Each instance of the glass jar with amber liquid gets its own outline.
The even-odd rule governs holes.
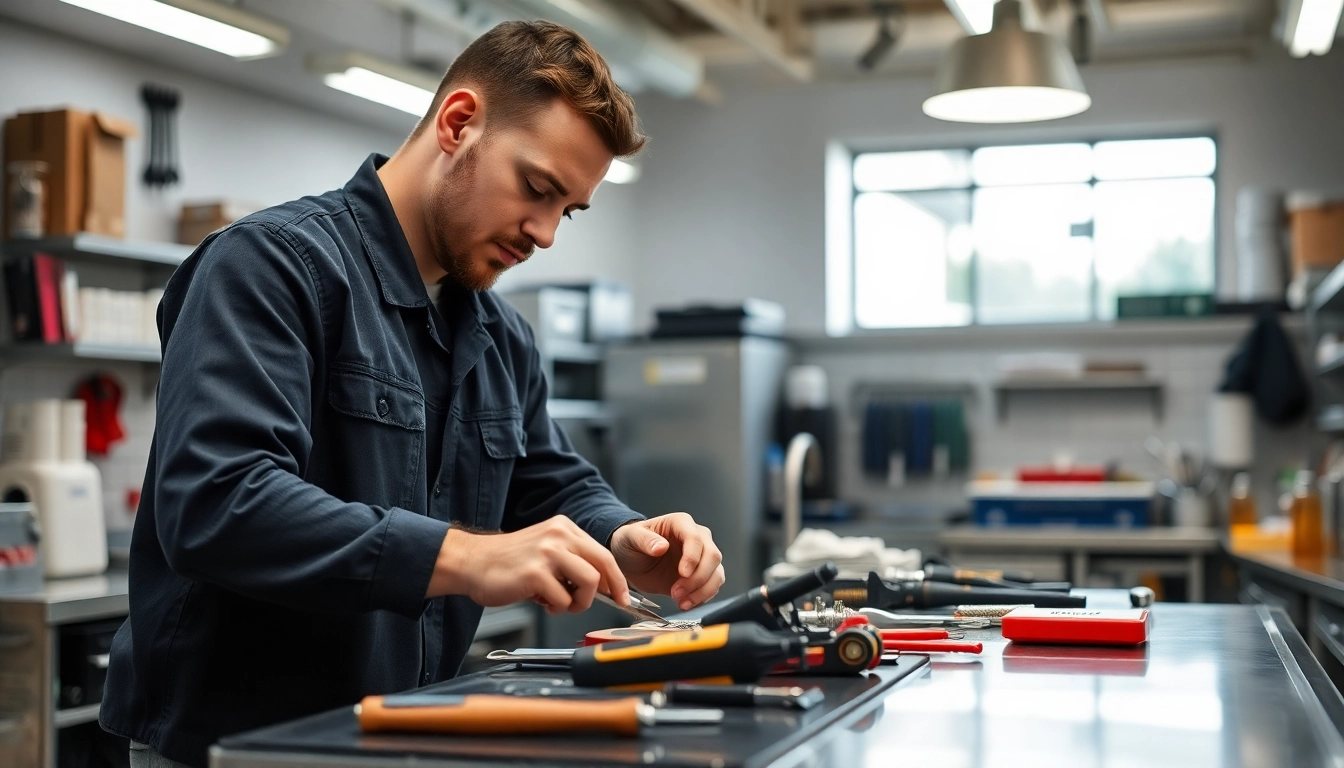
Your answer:
[[[1248,473],[1242,472],[1234,476],[1229,503],[1229,525],[1233,528],[1248,526],[1254,527],[1259,523],[1254,499],[1251,490],[1251,479]]]
[[[1292,528],[1292,551],[1295,559],[1321,559],[1325,553],[1322,508],[1320,498],[1315,489],[1314,474],[1309,470],[1300,470],[1297,475],[1291,512]]]

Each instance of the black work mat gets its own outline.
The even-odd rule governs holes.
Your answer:
[[[407,765],[437,758],[454,761],[602,765],[649,765],[728,768],[764,766],[811,738],[929,662],[926,656],[906,655],[856,677],[767,677],[763,684],[819,687],[826,693],[824,702],[806,711],[776,708],[726,707],[724,722],[713,725],[668,725],[645,727],[638,738],[593,734],[517,736],[463,736],[415,734],[362,734],[351,707],[223,739],[219,745],[236,759],[241,751],[319,755],[330,766],[352,765],[367,760],[405,759]],[[482,693],[510,691],[518,694],[555,684],[568,685],[568,670],[506,665],[422,689],[426,693]]]

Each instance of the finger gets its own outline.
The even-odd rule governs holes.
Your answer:
[[[605,547],[576,527],[572,537],[570,551],[580,557],[596,570],[600,578],[600,587],[620,605],[625,606],[630,604],[630,595],[625,577],[611,552]]]
[[[715,568],[708,580],[679,603],[682,610],[686,610],[706,602],[714,597],[719,591],[725,581],[724,568],[720,565]]]
[[[646,527],[637,524],[633,524],[628,527],[628,532],[622,542],[626,547],[632,549],[640,554],[652,557],[658,557],[666,553],[670,545],[667,539]]]
[[[704,541],[707,537],[708,530],[691,522],[683,524],[678,524],[673,531],[674,535],[681,541],[682,549],[682,555],[678,565],[678,575],[684,579],[688,578],[694,574],[704,554]]]
[[[719,550],[711,542],[705,545],[705,551],[694,573],[690,576],[677,582],[672,590],[682,609],[686,610],[694,604],[687,605],[690,596],[710,582],[715,573],[721,571],[722,556]]]
[[[600,584],[601,578],[599,572],[585,560],[577,555],[567,552],[557,555],[556,562],[560,578],[569,583],[570,604],[565,609],[572,613],[580,613],[590,608]]]
[[[554,574],[548,571],[538,571],[526,581],[533,594],[533,599],[546,607],[548,614],[555,615],[565,612],[568,608],[572,599],[569,591]]]

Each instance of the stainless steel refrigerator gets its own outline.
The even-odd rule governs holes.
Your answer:
[[[771,438],[784,372],[790,357],[786,343],[777,340],[749,337],[659,340],[613,345],[608,351],[604,375],[604,392],[613,423],[614,481],[618,494],[633,508],[649,517],[682,510],[710,528],[723,555],[727,581],[721,594],[730,595],[760,584],[765,566],[761,528],[766,506],[766,449]]]

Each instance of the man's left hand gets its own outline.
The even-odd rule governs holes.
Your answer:
[[[610,549],[631,586],[643,592],[671,595],[682,611],[704,603],[715,596],[725,580],[721,553],[714,543],[709,528],[697,524],[687,513],[674,513],[631,523],[618,528],[611,537]]]

